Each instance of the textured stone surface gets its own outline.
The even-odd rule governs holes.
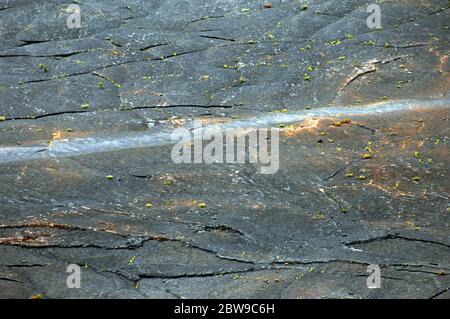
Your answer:
[[[0,298],[29,298],[37,294],[50,298],[421,298],[448,298],[450,285],[449,136],[449,2],[440,0],[381,2],[383,29],[373,31],[367,27],[367,1],[271,1],[273,8],[264,8],[262,1],[80,1],[82,28],[69,30],[66,25],[68,2],[15,0],[0,3],[0,107],[0,201]],[[123,139],[166,132],[200,118],[205,123],[228,123],[266,116],[275,127],[282,114],[306,114],[305,120],[286,123],[280,134],[280,170],[274,175],[259,175],[259,164],[173,164],[170,144],[95,151],[78,155],[73,148],[56,157],[50,153],[67,139]],[[337,127],[332,124],[342,119],[342,106],[347,114],[380,103],[396,105],[396,100],[409,107],[349,116],[350,122]],[[66,266],[73,263],[82,266],[82,289],[66,288]],[[367,289],[368,264],[381,265],[382,289]],[[329,109],[329,116],[308,116],[308,112]],[[369,151],[371,159],[361,158]]]

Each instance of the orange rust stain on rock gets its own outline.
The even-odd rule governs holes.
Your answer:
[[[52,133],[52,140],[59,140],[72,138],[76,138],[92,136],[96,134],[96,132],[83,130],[84,131],[78,130],[71,131],[63,130],[58,130]]]
[[[33,246],[34,247],[45,245],[49,242],[45,238],[50,236],[48,235],[38,234],[40,235],[28,235],[24,236],[8,237],[0,238],[0,244],[11,245]]]
[[[51,228],[64,229],[68,229],[73,228],[73,227],[67,224],[50,223],[40,222],[28,222],[30,223],[13,224],[9,225],[5,224],[0,224],[0,229],[11,228]]]
[[[53,165],[49,165],[47,166],[43,166],[42,169],[43,171],[56,178],[65,181],[70,181],[72,182],[77,181],[79,182],[83,180],[83,176],[81,175],[80,171],[61,166]]]
[[[177,200],[178,199],[173,199],[163,204],[163,206],[164,208],[170,211],[171,210],[173,210],[177,208],[189,208],[198,207],[198,204],[202,201],[196,200],[183,199]]]
[[[204,125],[208,125],[217,124],[226,123],[226,120],[225,120],[221,118],[207,117],[209,118],[198,118],[198,121]]]
[[[440,62],[438,66],[439,71],[440,70],[444,70],[443,69],[447,63],[448,61],[448,55],[442,55],[439,60]]]
[[[295,136],[301,133],[306,131],[310,131],[316,129],[320,126],[320,120],[318,119],[308,119],[299,124],[291,125],[284,128],[280,130],[283,137],[290,137]]]
[[[98,225],[99,224],[103,226],[99,229],[102,231],[112,233],[117,233],[117,226],[114,224],[109,222],[103,221],[98,221]]]

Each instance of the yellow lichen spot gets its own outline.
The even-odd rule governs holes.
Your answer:
[[[337,121],[337,123],[336,121],[333,125],[336,127],[340,127],[342,124],[342,123]]]
[[[6,117],[4,116],[0,116],[0,121],[5,121],[6,119]]]
[[[361,175],[357,178],[360,180],[366,180],[366,177],[363,175]]]
[[[206,203],[200,203],[198,204],[199,208],[206,208]]]
[[[203,75],[201,78],[201,80],[205,81],[209,80],[209,75]]]
[[[342,122],[347,124],[351,122],[352,121],[348,118],[344,118],[342,121]]]
[[[267,38],[271,40],[273,40],[275,37],[269,30],[268,33],[267,31],[265,35],[266,37]]]
[[[107,174],[106,179],[111,180],[114,178],[113,175],[108,175]]]
[[[153,207],[153,204],[151,203],[147,203],[146,202],[145,207],[149,208]]]
[[[313,219],[318,220],[320,220],[325,219],[325,215],[321,212],[318,213],[313,216]]]
[[[52,139],[55,140],[61,139],[62,135],[62,132],[60,131],[56,131],[52,133]]]
[[[411,179],[415,182],[419,182],[420,181],[420,177],[418,176],[416,176]]]
[[[421,229],[422,228],[418,226],[412,221],[406,221],[405,224],[411,228],[415,230],[420,231]]]
[[[367,153],[366,153],[364,154],[363,155],[363,159],[371,159],[372,158],[371,154]]]
[[[84,103],[79,107],[82,109],[88,109],[89,108],[89,104],[88,103]]]
[[[350,178],[354,176],[355,175],[351,172],[349,172],[345,174],[345,177]]]

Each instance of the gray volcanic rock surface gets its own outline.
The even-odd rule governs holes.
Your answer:
[[[270,1],[272,8],[265,8],[264,1],[191,1],[161,0],[75,1],[81,8],[81,28],[69,29],[66,23],[69,3],[61,1],[9,0],[0,2],[0,244],[0,298],[331,298],[450,298],[450,274],[450,151],[449,2],[441,0],[381,2],[382,29],[368,29],[367,1]],[[176,127],[192,128],[194,120],[221,127],[274,126],[280,130],[280,169],[273,175],[260,174],[261,164],[175,164],[171,158],[172,145],[166,139]],[[369,264],[381,265],[382,288],[370,290],[366,284]],[[69,289],[66,285],[68,264],[81,265],[81,289]]]

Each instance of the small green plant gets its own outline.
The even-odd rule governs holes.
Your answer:
[[[366,40],[368,41],[364,41],[363,44],[364,45],[368,46],[372,46],[376,44],[375,41],[371,40]]]
[[[49,70],[47,65],[40,63],[36,66],[38,66],[38,68],[42,69],[46,74],[48,71]]]

